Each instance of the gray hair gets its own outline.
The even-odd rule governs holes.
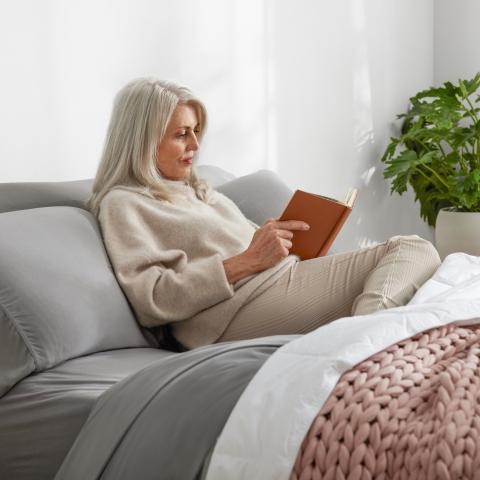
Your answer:
[[[186,87],[152,78],[139,78],[127,84],[116,95],[101,158],[93,185],[92,193],[86,205],[93,214],[98,215],[100,202],[107,193],[116,186],[122,185],[165,200],[170,200],[171,196],[161,174],[156,165],[156,157],[157,147],[164,135],[171,117],[178,104],[188,104],[194,106],[199,119],[199,132],[197,136],[200,142],[207,126],[207,114],[205,106]],[[200,180],[193,169],[188,181],[199,199],[206,200],[209,188],[204,181]]]

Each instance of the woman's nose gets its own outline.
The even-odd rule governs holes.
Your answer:
[[[190,136],[190,140],[188,146],[188,150],[193,151],[194,151],[198,150],[199,146],[199,144],[196,136],[195,133],[192,132]]]

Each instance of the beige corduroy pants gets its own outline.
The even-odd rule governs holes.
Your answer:
[[[299,334],[309,332],[326,323],[345,316],[366,314],[393,307],[405,305],[412,297],[418,288],[433,274],[440,264],[439,255],[431,243],[417,236],[396,236],[381,244],[359,250],[298,262],[292,265],[273,286],[242,307],[217,342],[251,338],[282,334]]]

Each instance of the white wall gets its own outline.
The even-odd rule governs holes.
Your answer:
[[[114,93],[134,76],[154,75],[188,84],[206,102],[210,115],[210,125],[200,162],[216,164],[239,175],[265,167],[277,170],[292,186],[341,197],[351,185],[361,187],[358,205],[335,248],[342,249],[365,245],[398,233],[417,233],[430,238],[431,232],[419,218],[419,208],[410,197],[390,197],[388,183],[382,178],[379,158],[392,131],[394,116],[406,109],[408,97],[433,83],[433,0],[242,0],[186,0],[179,2],[147,0],[20,0],[2,3],[0,22],[0,106],[0,181],[65,180],[94,176]]]
[[[205,150],[205,161],[225,165],[238,174],[253,170],[264,164],[266,156],[266,133],[265,110],[266,72],[264,1],[240,0],[231,2],[223,0],[185,0],[180,2],[141,0],[19,0],[3,8],[0,17],[0,57],[2,61],[0,84],[0,103],[3,111],[0,120],[0,181],[39,180],[60,180],[90,177],[95,174],[113,98],[117,90],[132,78],[151,75],[188,84],[207,103],[211,116],[210,130]]]
[[[434,81],[438,85],[446,81],[456,81],[460,78],[465,79],[472,78],[480,69],[480,52],[478,38],[480,11],[480,2],[476,0],[435,0],[434,35]]]
[[[270,107],[274,110],[278,171],[295,186],[340,197],[352,186],[360,187],[358,204],[335,246],[341,249],[370,244],[396,234],[416,233],[432,239],[430,228],[419,218],[419,205],[414,204],[411,195],[390,197],[388,183],[383,179],[380,158],[390,136],[397,133],[392,127],[397,114],[406,110],[409,97],[433,82],[433,2],[422,0],[378,0],[330,2],[304,0],[300,9],[295,2],[272,2],[273,12],[272,59],[275,83],[273,100]]]

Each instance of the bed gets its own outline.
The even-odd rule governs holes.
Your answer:
[[[181,353],[161,350],[150,332],[140,329],[112,271],[94,218],[82,208],[91,181],[50,184],[0,184],[0,422],[0,478],[8,480],[45,479],[183,479],[438,478],[474,478],[478,473],[479,417],[478,378],[480,298],[480,264],[477,257],[457,253],[447,258],[434,277],[422,287],[408,306],[373,315],[340,319],[307,335],[276,336],[207,346]],[[239,179],[215,167],[201,166],[200,173],[216,188],[232,198],[252,221],[257,222],[280,213],[291,192],[277,176],[265,170]]]

